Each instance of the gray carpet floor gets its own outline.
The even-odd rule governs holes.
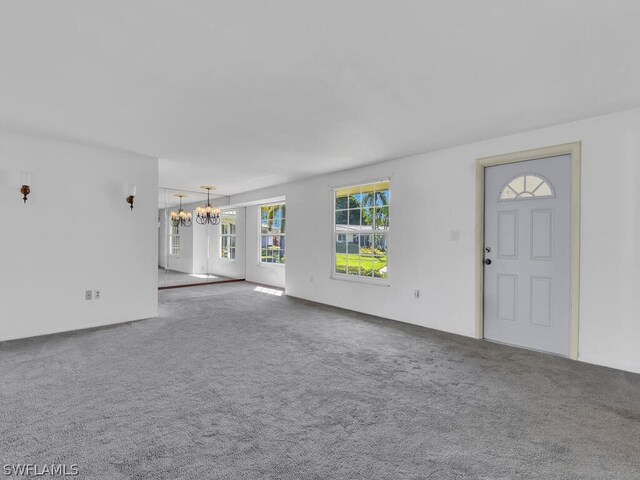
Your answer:
[[[161,317],[107,328],[0,343],[0,463],[78,463],[81,479],[475,479],[640,479],[640,376],[491,343],[469,339],[298,300],[255,291],[251,283],[235,283],[160,292]]]

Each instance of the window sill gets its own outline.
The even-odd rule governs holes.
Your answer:
[[[353,276],[349,275],[344,275],[336,273],[332,273],[330,278],[333,280],[337,280],[370,285],[384,287],[390,287],[389,279],[378,279],[366,277]]]
[[[263,267],[269,267],[284,268],[285,264],[283,263],[272,263],[258,262],[258,266]]]

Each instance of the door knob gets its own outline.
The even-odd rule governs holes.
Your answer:
[[[485,259],[483,263],[486,265],[491,265],[492,262],[491,259]]]

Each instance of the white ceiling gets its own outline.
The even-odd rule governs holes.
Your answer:
[[[176,189],[166,188],[159,188],[158,195],[158,204],[159,208],[170,208],[180,205],[180,196],[182,196],[182,200],[183,206],[194,204],[202,204],[199,206],[204,206],[207,201],[207,193],[202,191],[196,191]],[[209,196],[211,203],[215,205],[217,201],[223,199],[222,201],[228,200],[227,197],[218,195],[211,193]]]
[[[160,185],[191,190],[203,184],[217,184],[219,194],[231,194],[313,175],[623,109],[640,105],[640,64],[638,60],[640,4],[637,0],[400,0],[253,0],[163,0],[55,1],[11,0],[0,3],[0,128],[71,138],[160,157]]]

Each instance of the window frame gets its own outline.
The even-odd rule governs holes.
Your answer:
[[[167,239],[168,253],[169,257],[178,258],[181,256],[181,236],[179,232],[179,227],[171,225],[171,220],[168,220],[169,232]],[[177,248],[177,253],[172,253],[173,248],[174,244],[173,240],[171,240],[175,238],[179,239],[177,243],[178,250]],[[177,233],[172,234],[174,228]]]
[[[336,228],[336,191],[339,190],[352,187],[361,187],[367,185],[384,182],[388,182],[390,193],[392,188],[392,181],[390,177],[376,178],[376,179],[330,186],[331,224],[330,230],[331,236],[331,250],[330,279],[386,287],[390,286],[391,275],[388,269],[386,278],[372,277],[357,275],[351,275],[344,273],[339,273],[335,271],[336,254],[336,239],[339,234],[349,235],[349,232],[338,232]],[[389,226],[386,230],[379,232],[387,236],[387,242],[391,237],[390,221]],[[390,262],[390,249],[387,247],[387,268]],[[389,203],[389,218],[391,218],[391,203]],[[375,229],[370,232],[365,234],[376,234]]]
[[[281,201],[273,202],[262,204],[257,205],[257,252],[257,260],[258,266],[265,267],[269,267],[284,268],[286,264],[286,258],[284,263],[277,263],[263,262],[262,259],[262,216],[261,214],[262,208],[267,207],[279,205],[284,205],[286,208],[286,200]],[[286,232],[277,235],[286,238]],[[286,225],[287,215],[285,212],[285,223]],[[285,248],[285,258],[286,256],[286,246]]]
[[[220,232],[218,248],[218,258],[220,261],[234,263],[232,262],[236,262],[237,254],[237,210],[222,210],[220,213]],[[231,212],[235,212],[233,224],[235,227],[235,233],[224,234],[222,233],[223,219],[225,215],[225,212]],[[228,237],[230,243],[231,237],[235,238],[234,258],[226,257],[222,256],[223,237]]]

